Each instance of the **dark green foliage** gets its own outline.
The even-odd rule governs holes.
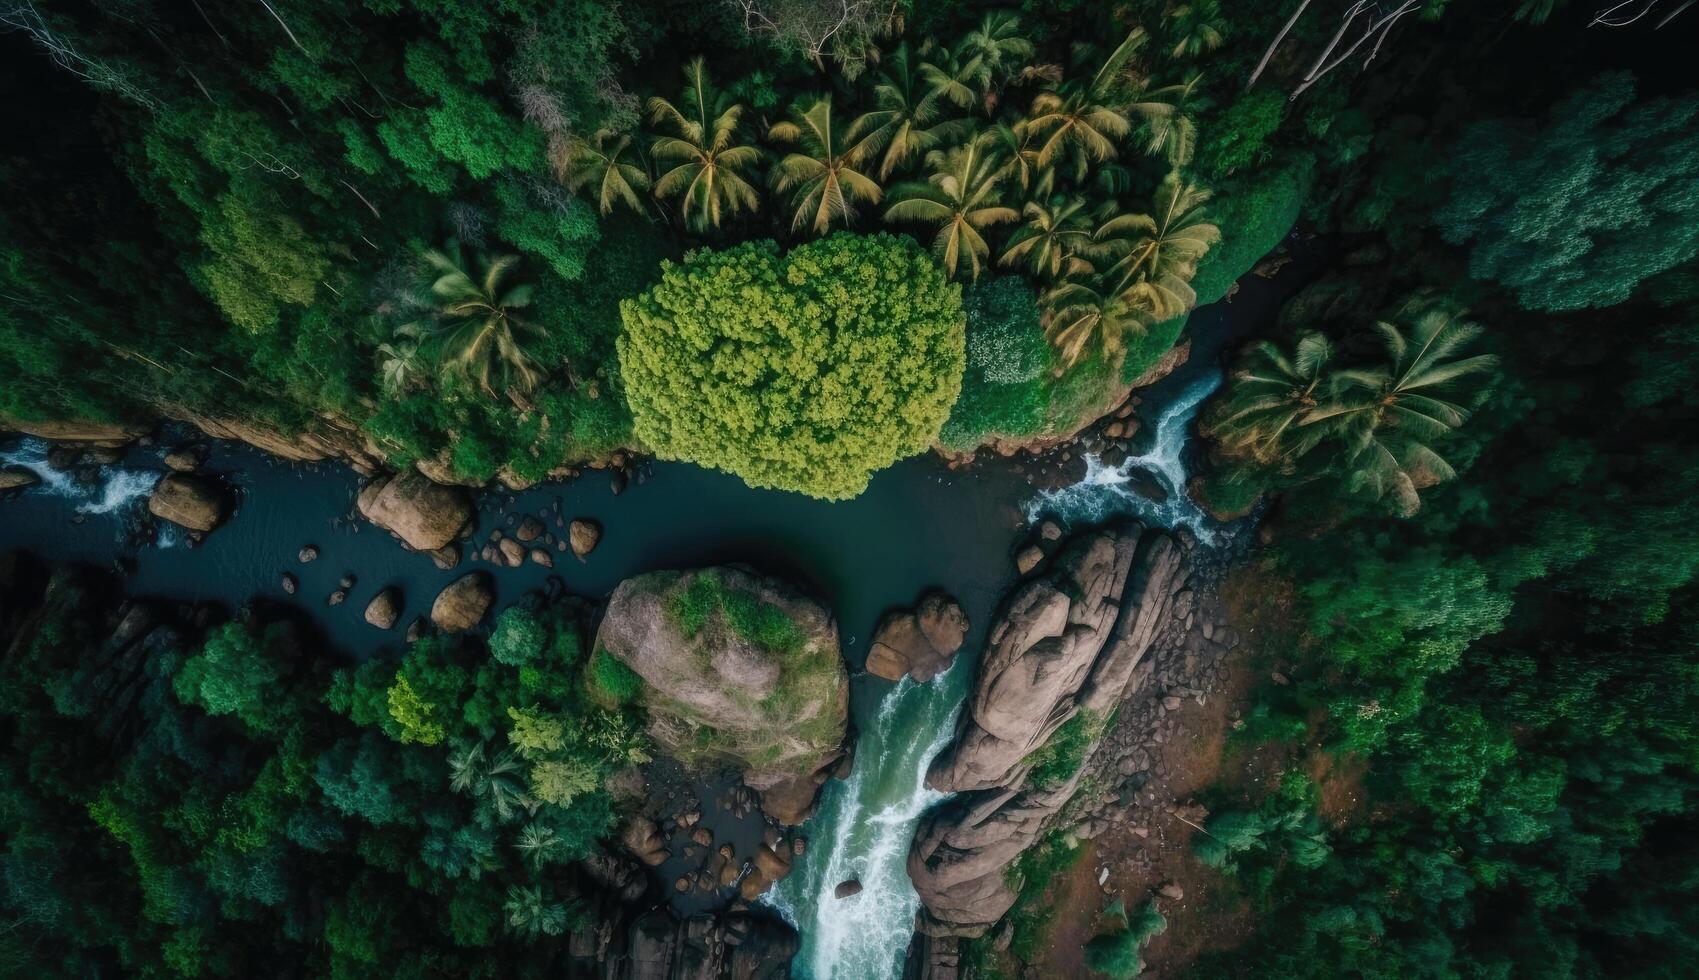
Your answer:
[[[951,449],[968,449],[991,437],[1021,437],[1037,433],[1044,425],[1053,352],[1043,333],[1036,299],[1030,287],[1014,276],[990,278],[963,291],[963,309],[967,319],[967,364],[962,383],[962,392],[940,434],[939,442]]]
[[[1115,980],[1129,980],[1143,972],[1144,966],[1141,957],[1141,947],[1153,937],[1165,931],[1168,922],[1151,901],[1146,901],[1129,917],[1121,900],[1117,899],[1103,912],[1103,918],[1110,931],[1095,937],[1084,947],[1084,961],[1089,968]]]
[[[263,976],[538,976],[555,952],[534,944],[557,931],[531,928],[508,907],[513,894],[534,890],[572,915],[579,886],[571,863],[589,854],[614,821],[610,799],[598,788],[609,772],[643,756],[634,721],[579,694],[579,623],[560,605],[503,618],[510,648],[526,646],[526,665],[516,670],[469,643],[437,639],[416,643],[399,662],[378,659],[341,671],[284,627],[228,622],[177,652],[187,628],[159,627],[132,649],[108,642],[118,622],[113,600],[81,575],[59,572],[38,604],[12,575],[0,620],[0,646],[15,652],[0,667],[0,720],[9,736],[1,755],[0,902],[14,928],[0,944],[0,971],[17,976]],[[502,747],[523,742],[523,759]]]
[[[1699,113],[1699,96],[1651,99],[1635,104],[1635,77],[1625,71],[1599,76],[1554,107],[1544,127],[1511,120],[1484,121],[1470,128],[1451,152],[1451,200],[1435,215],[1444,237],[1454,243],[1470,242],[1470,272],[1478,278],[1495,280],[1513,291],[1528,310],[1560,311],[1609,306],[1626,301],[1640,283],[1699,255],[1699,206],[1692,189],[1699,176],[1699,147],[1692,135]]]
[[[1222,241],[1202,258],[1192,285],[1200,305],[1212,303],[1224,297],[1235,281],[1251,270],[1255,263],[1281,243],[1296,223],[1314,177],[1313,158],[1298,153],[1274,165],[1267,165],[1219,185],[1209,207],[1210,219],[1221,229]]]
[[[589,684],[591,692],[600,701],[614,705],[625,705],[633,702],[642,691],[642,680],[636,673],[605,650],[598,649],[593,655],[589,663]]]

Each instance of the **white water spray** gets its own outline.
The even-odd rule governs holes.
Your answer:
[[[874,724],[859,739],[854,769],[847,782],[827,784],[818,813],[809,823],[813,843],[794,871],[764,900],[800,931],[803,948],[793,968],[805,980],[891,980],[901,974],[919,903],[905,863],[918,821],[928,808],[947,796],[926,788],[925,777],[932,759],[950,742],[970,670],[957,665],[922,686],[904,678],[879,703]],[[853,879],[863,885],[861,893],[841,900],[833,897],[838,884]]]
[[[26,439],[16,449],[0,452],[0,464],[21,467],[32,471],[41,482],[29,491],[79,501],[75,511],[84,514],[122,513],[132,502],[147,497],[158,480],[158,474],[148,471],[132,470],[114,466],[102,467],[100,482],[91,484],[82,483],[70,473],[50,466],[47,461],[48,445],[40,440]]]
[[[1187,475],[1181,458],[1191,425],[1203,401],[1219,387],[1223,379],[1220,373],[1212,372],[1190,385],[1157,419],[1153,443],[1148,453],[1129,457],[1117,466],[1106,466],[1095,453],[1084,456],[1088,472],[1077,484],[1041,493],[1026,505],[1027,520],[1035,522],[1045,516],[1054,516],[1070,524],[1096,523],[1118,514],[1130,515],[1150,524],[1170,529],[1186,527],[1204,543],[1218,543],[1218,525],[1189,498],[1186,485]],[[1134,475],[1141,472],[1151,475],[1167,496],[1159,502],[1134,489]]]

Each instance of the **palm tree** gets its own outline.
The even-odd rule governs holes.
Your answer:
[[[1141,29],[1135,28],[1104,62],[1090,79],[1064,82],[1057,90],[1041,92],[1034,97],[1029,116],[1017,125],[1040,141],[1036,161],[1040,167],[1055,165],[1065,156],[1073,161],[1075,180],[1083,180],[1089,163],[1112,159],[1117,154],[1117,142],[1127,136],[1133,127],[1125,112],[1124,72],[1129,59],[1147,37]]]
[[[921,46],[920,53],[925,60],[920,65],[920,75],[936,97],[961,109],[968,109],[981,100],[989,85],[990,73],[982,59],[928,40]]]
[[[1015,210],[1001,204],[997,189],[1008,168],[994,153],[987,140],[980,139],[945,152],[933,151],[926,160],[934,172],[927,182],[907,182],[891,189],[892,205],[885,211],[885,221],[915,220],[939,226],[932,247],[948,274],[954,277],[964,257],[975,281],[990,250],[982,234],[991,225],[1019,219]]]
[[[687,226],[699,231],[718,227],[727,215],[759,210],[760,196],[749,175],[765,154],[757,145],[736,142],[744,107],[713,87],[703,58],[697,57],[684,67],[687,84],[678,106],[656,96],[647,103],[653,123],[670,126],[675,135],[657,137],[650,150],[663,171],[655,182],[655,195],[664,198],[682,196],[681,216]]]
[[[566,930],[568,911],[564,904],[553,900],[547,896],[542,885],[509,885],[504,906],[509,928],[518,933],[529,938],[535,938],[542,935],[559,936]]]
[[[907,43],[901,45],[885,59],[880,79],[874,91],[877,108],[862,117],[867,127],[870,146],[883,151],[879,174],[879,180],[887,180],[895,170],[930,149],[971,129],[971,119],[942,121],[947,107],[938,90],[923,81]]]
[[[566,842],[556,828],[540,820],[532,820],[522,828],[514,845],[535,872],[540,871],[543,866],[563,859],[567,852]]]
[[[1034,199],[1049,197],[1054,184],[1055,171],[1053,167],[1040,165],[1038,161],[1039,150],[1031,131],[1024,127],[1000,123],[985,131],[986,137],[995,140],[1000,152],[1009,160],[1012,174],[1022,190]]]
[[[982,87],[990,94],[1007,79],[1020,71],[1035,52],[1034,44],[1021,34],[1019,18],[1014,13],[993,11],[985,14],[979,26],[964,37],[958,48],[958,54],[979,61],[984,80]]]
[[[1195,72],[1185,82],[1142,91],[1128,104],[1127,111],[1143,117],[1148,138],[1145,147],[1146,154],[1165,156],[1171,168],[1180,168],[1191,162],[1197,138],[1195,114],[1205,106],[1198,96],[1203,76],[1201,72]]]
[[[405,323],[396,328],[391,342],[381,343],[377,349],[380,362],[381,384],[385,394],[394,395],[413,387],[424,368],[424,358],[421,348],[424,335],[418,323]]]
[[[1270,340],[1257,344],[1246,357],[1243,366],[1232,375],[1230,393],[1209,423],[1210,432],[1225,453],[1247,456],[1264,466],[1277,465],[1289,472],[1295,463],[1329,435],[1327,426],[1305,424],[1312,413],[1330,402],[1333,377],[1326,371],[1334,356],[1334,348],[1322,333],[1310,331],[1301,334],[1291,356]]]
[[[630,136],[601,129],[590,140],[572,139],[568,142],[560,176],[573,193],[593,185],[600,214],[605,216],[611,213],[616,203],[623,203],[640,214],[644,209],[639,192],[648,190],[651,185],[650,177],[643,167],[622,159],[633,144]]]
[[[1112,260],[1103,274],[1118,283],[1117,290],[1144,308],[1154,321],[1163,321],[1183,313],[1195,302],[1195,293],[1189,284],[1203,255],[1221,237],[1218,227],[1208,222],[1202,207],[1210,198],[1209,191],[1183,181],[1178,171],[1169,174],[1155,192],[1151,213],[1123,215],[1108,218],[1094,232],[1089,256],[1099,261]]]
[[[806,110],[799,104],[791,106],[790,120],[773,125],[770,134],[775,140],[798,143],[802,152],[792,152],[779,161],[771,173],[773,188],[780,193],[793,193],[793,232],[806,228],[823,235],[834,222],[852,223],[857,202],[878,203],[883,195],[880,185],[861,170],[877,150],[868,130],[872,122],[864,118],[855,120],[841,130],[834,127],[832,102],[829,96],[821,96]]]
[[[423,257],[437,275],[429,289],[437,309],[433,320],[407,326],[435,339],[443,370],[475,382],[488,394],[495,395],[491,379],[503,377],[508,397],[521,409],[528,408],[521,395],[533,389],[543,375],[540,366],[520,347],[519,335],[541,333],[537,327],[520,318],[516,311],[530,304],[533,288],[527,284],[509,286],[504,281],[519,259],[513,255],[479,259],[476,266],[468,265],[457,242],[451,241],[444,249],[427,251]]]
[[[1091,235],[1084,198],[1056,196],[1044,201],[1028,201],[1023,208],[1024,224],[1012,234],[998,263],[1005,267],[1023,265],[1035,275],[1055,279],[1092,272],[1092,264],[1079,253],[1090,244]]]
[[[480,823],[506,823],[520,812],[534,813],[539,805],[525,791],[525,766],[512,749],[505,749],[490,759],[484,742],[459,745],[449,756],[450,790],[470,795],[479,806]]]
[[[1148,328],[1152,318],[1130,297],[1125,281],[1103,276],[1090,276],[1061,284],[1046,293],[1042,299],[1046,334],[1057,351],[1060,370],[1075,364],[1086,352],[1092,340],[1097,339],[1105,356],[1113,356],[1124,348],[1124,337],[1130,333],[1141,333]]]
[[[1170,55],[1175,58],[1195,58],[1204,53],[1215,50],[1222,45],[1228,22],[1221,12],[1219,0],[1189,0],[1173,9],[1169,16],[1171,35],[1176,41]]]
[[[1376,322],[1388,360],[1382,367],[1337,371],[1335,402],[1309,411],[1304,425],[1325,424],[1344,442],[1342,461],[1352,488],[1380,500],[1390,495],[1400,516],[1410,516],[1420,507],[1419,490],[1453,478],[1456,471],[1429,444],[1457,429],[1468,417],[1468,409],[1446,398],[1447,389],[1457,380],[1492,370],[1499,360],[1488,353],[1455,359],[1454,355],[1481,335],[1482,328],[1445,309],[1431,308],[1423,312],[1405,311],[1416,318],[1408,332],[1395,322]]]

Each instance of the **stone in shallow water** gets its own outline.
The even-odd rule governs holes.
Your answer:
[[[394,627],[398,619],[401,607],[401,594],[397,588],[388,587],[379,592],[368,605],[364,613],[364,621],[379,629],[388,630]]]

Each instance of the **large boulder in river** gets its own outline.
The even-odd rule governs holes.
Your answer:
[[[34,472],[22,467],[6,467],[0,469],[0,492],[32,486],[40,481]]]
[[[908,675],[918,683],[925,683],[947,668],[964,641],[970,623],[956,600],[936,591],[925,596],[915,610],[890,614],[881,623],[875,633],[866,663],[868,673],[894,682]]]
[[[428,552],[443,548],[458,538],[472,520],[472,505],[470,496],[464,488],[439,485],[416,471],[409,470],[392,476],[375,478],[361,490],[357,500],[358,512],[369,521],[395,534],[413,549]]]
[[[183,474],[174,473],[164,476],[155,487],[148,503],[148,509],[154,516],[194,531],[209,532],[222,522],[225,510],[225,495],[221,486],[211,479]]]
[[[368,604],[364,613],[364,618],[367,623],[381,630],[391,630],[397,623],[401,609],[401,594],[396,587],[387,587],[379,592]]]
[[[929,787],[955,796],[922,818],[909,853],[908,871],[924,907],[917,923],[921,931],[931,936],[979,936],[993,926],[1013,904],[1022,885],[1016,870],[1019,857],[1056,825],[1086,772],[1084,765],[1064,780],[1037,785],[1028,778],[1032,758],[1066,722],[1087,711],[1087,718],[1105,719],[1139,691],[1157,649],[1173,652],[1185,631],[1167,627],[1184,618],[1191,605],[1184,552],[1167,533],[1136,528],[1090,532],[1068,544],[1042,576],[1021,585],[1007,601],[1000,619],[991,630],[976,686],[964,710],[954,743],[935,759],[926,779]],[[1095,740],[1085,748],[1087,761],[1095,748]]]
[[[685,572],[655,572],[626,580],[612,593],[595,644],[630,667],[642,680],[650,730],[659,745],[686,762],[729,761],[743,765],[745,784],[763,793],[763,809],[779,820],[800,820],[841,752],[847,724],[848,685],[835,622],[825,607],[785,583],[729,566]]]
[[[593,551],[599,542],[602,532],[601,525],[592,520],[579,518],[572,521],[569,528],[570,546],[575,556],[582,561]]]
[[[446,632],[457,632],[472,628],[481,621],[493,602],[494,596],[489,575],[480,571],[461,577],[443,589],[433,603],[430,615],[434,625]]]

